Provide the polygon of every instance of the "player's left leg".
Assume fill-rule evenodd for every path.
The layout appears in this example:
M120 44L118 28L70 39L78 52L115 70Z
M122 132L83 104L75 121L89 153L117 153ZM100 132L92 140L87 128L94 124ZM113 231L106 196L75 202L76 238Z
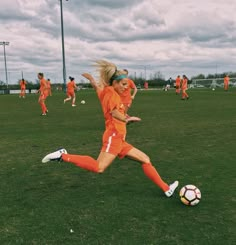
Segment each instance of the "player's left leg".
M75 101L76 101L76 97L74 93L72 101L72 105L73 107L76 106Z
M143 152L136 148L132 148L126 155L126 157L128 157L132 159L141 163L142 165L143 170L146 176L150 179L158 186L164 191L166 196L169 197L173 195L174 191L177 187L178 185L178 181L176 181L171 185L170 186L165 182L164 182L159 174L155 168L150 161L150 158Z

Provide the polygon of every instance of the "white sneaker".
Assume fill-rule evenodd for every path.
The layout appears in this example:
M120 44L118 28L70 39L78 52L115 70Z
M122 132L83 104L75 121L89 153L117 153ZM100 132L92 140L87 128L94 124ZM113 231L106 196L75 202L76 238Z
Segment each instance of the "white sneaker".
M169 190L165 192L165 194L167 197L171 197L173 195L175 190L178 186L179 185L179 181L176 181L170 185L169 186Z
M51 161L56 161L54 160L59 161L61 160L62 153L63 154L67 154L67 153L66 149L62 148L63 149L60 149L54 152L47 155L42 159L42 163L45 163Z
M72 104L72 107L76 107L76 105L74 104Z

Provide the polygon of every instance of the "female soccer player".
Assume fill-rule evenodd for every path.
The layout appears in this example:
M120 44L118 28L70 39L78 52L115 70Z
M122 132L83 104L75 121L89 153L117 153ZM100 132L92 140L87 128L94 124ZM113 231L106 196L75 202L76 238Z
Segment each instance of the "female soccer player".
M20 98L25 98L26 83L26 82L23 78L20 82L20 86L21 90L19 97Z
M68 98L64 99L64 103L65 103L70 100L72 99L72 107L75 107L76 106L75 103L76 98L75 93L75 89L77 89L77 86L76 85L73 77L69 77L70 81L67 84L67 97Z
M189 99L189 97L186 91L188 87L188 80L186 76L184 75L183 74L182 85L181 83L182 95L182 100Z
M45 116L47 115L45 114L49 111L48 110L45 103L47 95L48 95L48 91L47 82L44 77L44 74L42 73L38 73L38 78L40 83L40 87L38 92L40 93L38 101L40 105L42 110L42 114L40 115Z
M47 79L48 95L52 96L51 82L50 79Z
M176 90L176 94L180 94L180 89L181 79L179 74L176 78L175 83Z
M226 74L224 78L224 91L228 91L229 87L229 83L230 79L228 75Z
M131 106L132 102L134 99L137 92L138 91L136 86L134 82L132 81L134 80L132 80L127 77L126 80L127 78L127 86L122 94L120 94L122 104L125 106L125 114L127 114L128 110ZM128 76L128 70L126 69L124 69L126 75ZM131 96L131 92L133 90L132 94Z
M117 156L121 158L127 157L137 162L141 163L145 175L152 180L155 184L161 188L167 197L172 196L178 185L178 181L175 181L173 184L169 185L163 181L155 168L150 161L150 159L146 154L125 141L126 133L126 124L131 120L139 120L139 118L133 117L127 118L124 111L125 109L121 101L119 94L123 93L123 92L127 86L126 73L122 70L117 70L117 67L112 63L101 60L95 62L100 73L100 85L101 89L97 90L97 93L102 107L105 120L106 129L103 135L103 144L97 160L89 156L68 154L65 149L61 149L45 156L42 160L43 163L55 160L61 160L72 163L81 168L98 173L103 173L108 166L112 163Z

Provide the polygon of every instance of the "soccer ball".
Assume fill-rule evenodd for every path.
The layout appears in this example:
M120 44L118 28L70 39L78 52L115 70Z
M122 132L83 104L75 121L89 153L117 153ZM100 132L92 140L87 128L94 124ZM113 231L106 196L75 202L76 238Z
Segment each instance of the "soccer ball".
M83 100L82 99L81 104L85 104L85 100Z
M212 88L213 92L215 89L216 88Z
M184 185L186 186L182 187L179 194L181 202L186 205L190 206L194 206L198 204L200 202L201 198L201 193L199 189L196 186L192 185Z

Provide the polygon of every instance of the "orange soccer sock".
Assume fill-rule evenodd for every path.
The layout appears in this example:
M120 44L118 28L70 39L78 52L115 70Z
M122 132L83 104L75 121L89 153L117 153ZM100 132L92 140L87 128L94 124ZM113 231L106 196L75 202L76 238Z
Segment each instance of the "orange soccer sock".
M44 113L48 112L47 111L47 108L44 102Z
M44 105L45 107L44 103L40 102L40 106L41 106L42 113L45 113Z
M45 114L47 110L45 103L41 103L42 113L44 113Z
M182 97L183 98L187 98L188 96L186 92L183 92Z
M76 165L77 166L90 171L94 172L98 172L98 161L89 156L74 155L68 154L62 154L62 157L63 161L72 163Z
M142 164L142 167L144 172L146 176L150 179L157 185L165 192L169 190L169 188L168 184L163 181L155 168L151 163L146 163Z

